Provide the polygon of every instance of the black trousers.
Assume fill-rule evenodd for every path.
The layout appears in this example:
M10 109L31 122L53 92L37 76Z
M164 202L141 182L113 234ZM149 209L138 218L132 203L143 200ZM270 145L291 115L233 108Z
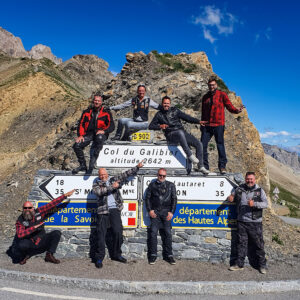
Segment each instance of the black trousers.
M266 267L266 261L264 247L263 233L262 222L257 223L253 222L244 222L238 221L237 226L237 259L236 264L241 267L244 267L244 262L246 255L250 256L255 259L255 265L258 267ZM252 253L248 253L248 248L250 248Z
M122 255L121 247L123 243L123 228L120 211L116 208L110 209L108 214L102 214L98 215L97 220L97 247L95 255L95 260L103 260L105 256L105 248L106 234L110 235L109 240L111 241L111 245L109 245L111 258L117 258Z
M167 141L175 143L179 143L182 148L187 156L189 158L192 154L192 150L191 152L190 146L194 147L196 150L196 156L199 161L199 167L203 167L203 150L202 143L196 138L192 135L183 130L174 130L176 131L169 132L166 136Z
M218 126L214 127L206 126L201 126L201 130L202 134L201 136L201 140L203 147L203 160L204 166L208 171L209 169L208 154L207 147L208 149L208 144L212 137L213 136L214 136L217 146L219 160L218 163L218 168L225 168L227 163L227 159L226 154L224 142L224 130L225 126Z
M148 259L152 256L157 256L157 237L158 231L160 232L162 243L163 253L162 251L163 258L166 258L170 256L173 256L172 247L172 231L171 220L167 221L166 218L168 214L169 209L163 209L158 211L156 209L155 212L157 216L156 218L150 218L151 222L150 226L148 229Z
M22 239L17 242L17 246L20 251L24 256L27 255L31 256L45 251L51 252L52 254L55 253L59 242L60 241L61 233L59 230L55 230L45 234L37 245L30 239Z
M80 143L75 143L73 146L74 151L80 164L85 164L85 160L83 150L86 147L92 142L93 142L91 147L90 154L90 167L93 167L99 155L99 154L103 147L105 141L106 141L107 137L103 134L93 135L95 134L84 135L84 141Z

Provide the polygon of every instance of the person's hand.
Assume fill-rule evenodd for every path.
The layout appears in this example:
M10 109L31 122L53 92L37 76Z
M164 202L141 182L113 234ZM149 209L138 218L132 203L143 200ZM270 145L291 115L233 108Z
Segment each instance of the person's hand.
M156 218L157 216L154 211L155 210L150 210L149 214L151 218Z
M251 199L249 201L248 199L248 204L250 207L254 207L254 201L255 200Z
M75 141L77 143L78 143L84 142L84 137L82 136L80 136L76 138Z
M160 127L163 131L164 130L169 127L167 124L161 124Z
M139 162L137 166L138 168L142 168L144 165L144 160L143 160Z
M234 200L234 195L231 194L231 195L227 197L227 199L229 202L233 202Z
M198 123L202 126L207 126L205 125L209 122L207 121L201 121Z
M114 181L112 185L114 189L115 189L119 188L120 184L119 186L119 181L115 181L115 183Z
M169 212L168 213L168 214L166 218L167 221L171 220L173 216L173 213Z
M44 225L44 222L42 222L34 226L35 229L39 228L40 226Z
M239 113L243 111L242 110L246 107L243 105L239 107L238 110Z
M105 132L102 130L98 130L96 133L96 135L100 134L104 134Z
M75 191L75 189L72 190L64 194L66 197L70 197Z

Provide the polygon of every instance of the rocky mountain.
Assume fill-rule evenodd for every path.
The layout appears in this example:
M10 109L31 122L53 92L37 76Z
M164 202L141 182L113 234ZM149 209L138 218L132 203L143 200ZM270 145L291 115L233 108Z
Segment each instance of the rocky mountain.
M38 45L33 46L31 50L28 53L30 58L37 59L47 58L54 62L55 64L59 64L62 63L62 59L60 58L58 58L52 54L50 47L40 44L36 44Z
M26 51L20 38L15 36L11 33L0 27L0 51L9 56L16 58L21 58L23 57L36 59L47 58L54 62L56 64L62 63L62 59L58 58L52 54L51 49L47 46L40 44L33 46L30 51Z
M84 92L89 96L91 92L95 91L99 89L103 90L106 83L113 79L113 75L108 69L109 66L107 62L100 58L95 55L77 55L60 65L60 69L68 75L74 82L81 87Z
M290 152L279 147L275 145L271 145L264 143L262 143L263 148L265 153L269 155L278 161L292 168L296 171L300 171L300 158L297 152Z
M106 87L104 94L105 100L108 105L119 103L124 101L135 95L138 83L144 83L147 87L147 92L155 102L160 102L163 96L167 95L171 98L172 104L197 117L201 117L201 98L208 91L207 86L207 81L210 76L214 74L211 66L204 52L188 54L182 53L177 55L167 54L159 54L155 50L146 55L142 52L136 53L128 53L126 56L127 61L121 71ZM268 174L264 159L264 153L257 130L250 121L246 109L241 114L237 115L226 112L226 125L225 140L227 154L229 162L227 166L229 172L240 172L244 173L250 169L256 172L260 183L268 190L269 182ZM241 98L230 92L224 82L219 78L217 79L219 87L229 93L229 97L235 106L240 106L242 102ZM217 151L215 142L211 139L210 148L211 170L217 170ZM194 125L190 126L186 125L192 134L199 138L201 134L199 126ZM116 113L116 118L124 115L129 116L131 112L129 110Z
M104 103L108 106L122 102L135 95L138 84L143 83L147 85L147 94L158 103L164 95L170 96L173 104L190 114L200 117L201 98L207 91L207 78L215 73L204 52L174 55L166 53L162 54L153 51L148 54L142 53L128 53L126 57L127 61L119 74L115 78L107 71L108 63L94 56L84 56L78 55L58 66L48 59L13 58L12 56L0 55L0 161L0 236L5 238L14 236L14 224L22 203L29 193L35 173L39 169L60 169L69 170L78 164L72 149L76 133L76 123L82 111L89 103L87 96L98 89L104 94ZM244 172L250 170L256 172L260 184L269 192L269 179L264 157L264 153L257 130L250 121L246 110L237 116L226 112L226 124L225 141L228 158L228 172ZM278 232L280 239L291 246L281 249L279 245L275 245L276 250L290 254L299 252L300 244L299 232L269 213L266 218L265 237L267 246L273 245L272 236L274 232ZM241 98L230 92L224 82L218 77L218 87L228 92L230 99L236 107L242 104ZM217 152L214 140L209 144L211 171L217 170ZM189 131L200 139L200 126L185 124ZM115 120L131 114L130 109L114 113ZM163 136L158 133L155 139L159 139ZM151 111L152 117L156 111Z

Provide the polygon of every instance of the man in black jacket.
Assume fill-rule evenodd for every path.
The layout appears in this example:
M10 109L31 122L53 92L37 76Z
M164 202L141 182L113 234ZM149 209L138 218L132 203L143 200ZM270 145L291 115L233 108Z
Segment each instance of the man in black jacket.
M87 109L83 111L78 127L77 132L78 137L75 139L75 143L73 146L76 155L80 166L73 170L72 173L75 174L82 171L86 172L87 174L91 174L99 154L102 148L104 143L107 139L109 135L113 131L115 127L112 115L111 115L110 111L102 106L102 96L99 94L95 94L93 98L93 102L92 106ZM91 143L92 141L93 143L90 151L91 155L90 156L89 169L87 170L86 162L84 156L83 149Z
M179 143L183 149L189 160L193 163L198 164L198 170L204 174L208 174L210 171L206 170L203 164L203 152L202 143L193 136L185 131L183 126L181 120L191 123L198 124L202 125L203 123L198 119L192 117L184 113L176 107L171 107L171 100L168 96L164 96L162 100L162 107L159 112L157 112L149 126L149 130L163 130L163 131L168 142L175 143ZM189 146L192 146L196 148L196 158L193 154Z
M175 266L176 263L173 257L172 246L171 220L172 220L176 207L177 202L176 189L174 183L167 181L166 178L167 173L165 168L158 169L157 180L152 181L146 191L145 200L146 208L149 214L151 222L150 228L148 228L148 260L151 265L155 264L157 256L157 234L159 229L163 244L163 259Z

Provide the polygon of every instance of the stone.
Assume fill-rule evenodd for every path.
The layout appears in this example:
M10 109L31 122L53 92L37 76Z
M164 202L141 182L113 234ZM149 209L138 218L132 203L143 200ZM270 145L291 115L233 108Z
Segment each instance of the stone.
M128 243L129 252L131 253L133 252L139 254L143 253L145 249L146 245L144 244L130 243L129 245Z
M188 244L190 245L194 245L196 246L200 244L204 241L204 238L202 236L196 235L191 235L193 236L189 236L188 239Z
M219 244L223 246L227 246L230 247L231 245L231 240L225 239L219 239L218 241L218 245Z
M213 237L207 237L204 239L206 243L215 244L217 243L217 239Z
M199 257L200 253L199 251L191 249L185 249L184 251L183 249L182 256L180 257L187 259L194 259Z
M213 236L217 238L226 238L227 231L223 230L213 230Z

